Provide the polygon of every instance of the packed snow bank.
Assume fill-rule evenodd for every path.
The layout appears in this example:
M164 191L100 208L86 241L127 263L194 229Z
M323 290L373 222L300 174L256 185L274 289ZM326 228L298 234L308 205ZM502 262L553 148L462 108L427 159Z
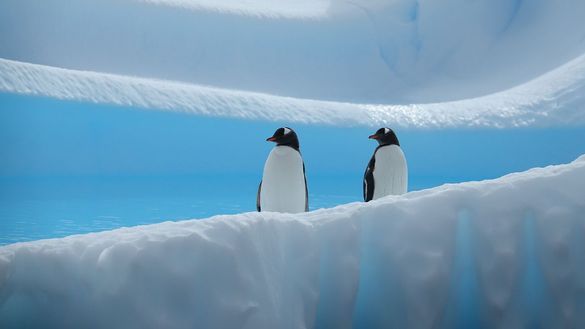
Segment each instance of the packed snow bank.
M281 122L379 126L388 125L395 127L505 127L581 125L585 124L585 54L557 69L518 87L479 98L440 103L396 105L346 103L293 98L165 81L130 77L92 72L69 70L0 59L0 91L37 95L45 95L61 99L86 101L185 112L199 115L269 120Z
M0 3L0 58L57 67L168 80L301 98L368 103L423 103L448 101L481 96L504 90L531 80L585 53L585 2L578 0L536 1L484 0L448 0L438 3L432 0L283 0L279 1L259 0L240 1L230 0L58 0L5 0Z
M307 123L350 125L421 127L499 127L585 125L585 27L582 15L585 11L585 1L564 0L553 3L498 0L463 1L451 0L441 2L408 0L386 1L297 0L293 1L126 0L122 1L7 0L0 3L0 92L6 92L185 112L202 115Z
M326 0L248 1L220 0L86 0L73 2L65 0L8 0L0 2L0 91L42 95L163 109L171 108L203 114L261 119L376 125L384 122L409 126L512 126L532 124L574 122L573 116L583 117L583 57L585 53L585 2L578 0L538 1L480 0L471 2L464 0L435 1L427 0L360 1ZM576 73L566 68L577 65ZM569 119L560 119L568 111Z
M296 215L272 213L251 213L200 220L163 223L58 239L16 244L0 248L0 327L5 328L27 327L84 328L182 328L187 327L210 328L450 328L459 327L522 328L539 326L549 328L579 328L585 325L585 187L585 155L572 163L509 175L496 180L445 186L395 197L389 197L366 204L358 203Z

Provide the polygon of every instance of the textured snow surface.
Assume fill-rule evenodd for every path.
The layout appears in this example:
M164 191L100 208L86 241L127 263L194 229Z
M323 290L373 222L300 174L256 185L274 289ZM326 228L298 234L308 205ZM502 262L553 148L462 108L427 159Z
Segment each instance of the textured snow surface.
M417 127L472 126L503 127L584 124L585 34L585 2L580 0L537 1L483 0L447 0L440 3L432 0L379 0L355 1L329 0L245 1L213 0L5 0L0 3L0 91L190 112L196 114L282 121L376 126L383 124Z
M439 103L402 105L364 104L309 100L172 82L99 73L69 70L0 59L0 91L37 95L45 95L61 99L76 100L186 112L200 115L270 120L284 122L331 124L338 125L369 125L374 126L387 125L405 127L502 127L576 125L585 124L585 55L561 67L556 70L525 84L506 91L474 99Z
M46 328L325 328L475 328L583 328L585 322L585 155L571 164L535 169L494 180L451 185L377 200L367 204L357 203L302 214L254 213L119 229L107 232L10 245L0 248L0 327L5 328L41 327Z

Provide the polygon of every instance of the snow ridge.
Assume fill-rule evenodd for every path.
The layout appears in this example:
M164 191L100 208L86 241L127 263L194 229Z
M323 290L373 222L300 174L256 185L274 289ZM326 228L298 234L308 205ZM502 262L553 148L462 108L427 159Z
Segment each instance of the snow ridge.
M482 97L457 101L438 103L398 105L348 103L302 99L158 80L84 71L71 70L0 59L0 91L53 97L68 100L78 100L135 107L185 112L199 115L292 122L296 123L376 126L385 125L422 128L451 127L499 127L578 125L585 123L585 54L559 68L523 85L505 91Z
M149 328L234 328L389 328L515 327L531 327L536 323L545 327L583 327L585 321L582 289L585 285L585 248L585 191L585 155L570 164L539 168L489 181L456 184L381 199L368 203L355 203L303 214L253 213L118 229L113 231L9 245L0 248L0 325L4 328L20 327Z
M580 0L537 1L481 0L447 0L441 3L424 0L281 0L100 0L69 1L65 0L5 0L0 3L0 91L186 112L197 114L295 122L377 126L383 124L411 127L498 127L583 125L585 27L581 13L585 12L585 2Z

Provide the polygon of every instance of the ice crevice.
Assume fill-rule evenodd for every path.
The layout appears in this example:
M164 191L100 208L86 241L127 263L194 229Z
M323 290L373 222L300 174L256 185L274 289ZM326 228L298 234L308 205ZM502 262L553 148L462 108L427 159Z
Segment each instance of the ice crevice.
M343 2L357 8L362 12L363 12L364 16L372 27L372 33L375 37L376 41L376 45L378 49L379 58L383 62L387 69L389 74L397 74L394 69L391 63L385 54L380 36L378 31L380 30L372 12L364 5L354 2L356 1L346 0Z

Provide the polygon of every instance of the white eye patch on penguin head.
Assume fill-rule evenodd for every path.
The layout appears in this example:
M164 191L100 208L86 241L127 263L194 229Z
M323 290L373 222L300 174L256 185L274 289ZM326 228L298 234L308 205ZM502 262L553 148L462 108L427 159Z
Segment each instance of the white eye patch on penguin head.
M396 135L392 129L385 127L378 129L374 134L369 136L369 139L374 139L378 141L379 145L383 146L384 145L395 145L400 146L400 144Z
M268 141L275 142L279 146L289 146L299 150L299 143L298 138L294 130L288 127L281 127L276 130L272 136L266 139Z

